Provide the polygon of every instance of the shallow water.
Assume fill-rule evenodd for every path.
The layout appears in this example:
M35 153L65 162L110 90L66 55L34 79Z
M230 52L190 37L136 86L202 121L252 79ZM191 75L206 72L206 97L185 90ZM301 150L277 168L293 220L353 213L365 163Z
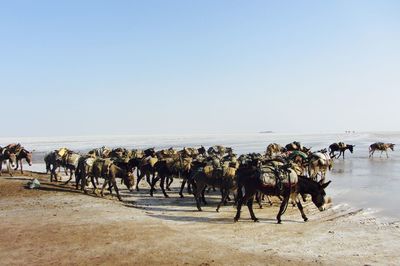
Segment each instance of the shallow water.
M326 148L333 142L343 141L348 144L356 144L355 150L352 155L347 151L345 160L336 160L332 172L328 173L327 179L333 181L326 191L332 198L335 205L347 204L355 208L369 209L376 216L392 220L400 220L400 208L398 204L400 198L400 156L395 145L395 152L389 151L389 160L384 153L380 159L378 151L373 159L368 158L368 148L371 143L380 141L400 144L400 133L354 133L352 134L310 134L306 135L286 134L250 134L208 135L162 136L158 135L124 136L63 137L43 138L21 138L17 140L8 138L0 138L0 145L4 146L9 143L19 141L28 149L35 150L34 165L30 167L24 164L25 169L44 172L43 157L45 153L64 146L77 151L84 151L105 145L111 147L123 146L129 148L141 148L154 147L158 149L172 147L180 148L186 146L198 146L202 145L206 147L217 144L233 147L236 153L263 152L268 144L274 142L281 144L286 144L293 141L299 141L304 145L315 150Z

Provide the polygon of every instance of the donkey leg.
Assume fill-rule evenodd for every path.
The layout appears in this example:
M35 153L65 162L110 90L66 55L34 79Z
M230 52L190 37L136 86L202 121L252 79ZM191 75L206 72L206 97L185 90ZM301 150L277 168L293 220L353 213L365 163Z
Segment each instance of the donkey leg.
M216 211L219 212L219 210L222 204L225 203L226 200L229 195L229 189L225 189L224 191L223 189L223 192L221 200L218 205Z
M115 177L113 177L111 182L114 187L115 192L116 190L117 197L119 201L122 201L122 199L119 193L119 188L118 190L117 183Z
M146 177L146 180L150 187L154 179L154 176L151 180L150 177L150 173L148 172L145 173Z
M160 185L162 192L166 198L170 198L169 197L165 190L164 186L166 177L165 176L161 177L160 184Z
M180 196L180 198L184 198L183 194L183 190L187 182L187 179L183 179L182 182L179 194ZM189 187L189 184L188 185Z
M192 193L192 183L188 182L190 183L187 183L187 193L190 194Z
M11 168L10 163L8 160L7 164L7 168L8 172L11 177L13 176L12 167Z
M207 203L205 199L205 191L207 186L205 185L204 184L204 188L201 193L202 199L202 201L204 205L207 205Z
M241 209L246 195L242 196L243 195L238 195L237 207L237 211L235 216L234 218L234 222L237 222L239 220L241 212Z
M142 171L141 173L137 175L136 190L139 191L139 183L143 177Z
M53 182L54 171L54 167L53 169L50 169L50 182Z
M283 200L280 206L280 209L277 216L277 223L280 224L281 224L281 217L283 213L284 213L287 207L290 195L285 195Z
M243 197L239 199L237 203L237 212L234 218L234 222L237 222L239 220L242 206L243 201Z
M247 206L249 210L251 218L254 222L259 222L258 218L256 218L256 217L253 210L253 206L254 196L250 197L247 201Z
M203 184L195 183L197 184L193 184L193 190L192 190L196 203L196 204L198 211L202 211L200 200L201 194L204 189Z
M96 182L95 181L95 177L91 176L90 175L91 182L95 190L97 189ZM97 177L96 176L97 181L97 185L99 185Z
M296 203L299 210L304 221L307 222L308 220L308 219L304 212L303 207L300 201L298 200L297 199Z
M70 171L70 176L68 180L63 184L67 185L72 179L73 172L71 169Z
M266 196L267 200L270 206L274 205L273 204L269 196L267 194Z
M166 180L166 189L167 191L171 191L171 188L170 187L173 182L173 176L171 175L172 176L168 176Z
M106 181L108 180L104 180L104 182L102 186L100 194L102 198L103 196L104 198L104 190L108 182Z
M112 194L112 190L113 184L111 179L109 177L108 183L109 187L108 188L109 191L111 196L114 196Z
M87 178L89 178L85 175L82 175L80 180L81 186L81 190L85 193L87 193L86 186L88 185L87 182Z
M262 209L263 208L262 203L262 197L260 193L256 193L255 200L256 200L258 204L260 209Z
M77 174L76 176L75 174L75 184L77 191L79 188L79 183L81 178L81 174Z
M22 160L20 160L21 172L21 174L25 173L23 171L23 165ZM18 165L18 160L17 163ZM17 166L17 168L18 168L18 167ZM17 169L16 168L16 170L17 170Z
M151 186L150 191L150 196L153 197L153 194L155 190L155 185L159 179L158 175L157 177L153 179L150 185Z
M237 212L235 217L234 218L234 222L237 222L239 220L241 212L241 210L243 203L247 202L248 200L254 196L255 192L253 192L252 191L251 196L249 192L245 192L245 195L243 197L239 198L237 205Z

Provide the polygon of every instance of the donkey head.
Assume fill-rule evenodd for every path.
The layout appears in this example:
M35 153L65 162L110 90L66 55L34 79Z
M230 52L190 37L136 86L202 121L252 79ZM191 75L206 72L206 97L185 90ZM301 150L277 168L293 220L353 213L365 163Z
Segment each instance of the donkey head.
M32 152L27 151L26 149L23 149L20 151L20 155L23 155L19 158L25 158L26 160L30 167L31 165L32 167Z
M353 152L353 148L354 150L355 145L347 145L347 147L352 154Z
M198 149L198 153L201 154L205 154L206 153L206 149L202 146L199 148Z
M391 143L390 142L389 147L393 152L394 150L394 145L396 144Z
M325 189L331 182L331 181L326 182L328 183L322 183L322 179L320 182L316 182L317 184L310 193L312 197L312 201L315 205L320 211L324 211L326 208L326 206L325 205L330 202L330 199L326 199L325 196L326 196Z
M10 161L11 167L13 167L14 168L16 164L17 158L16 159L16 154L14 153L9 152L11 151L6 151L6 155L8 155L9 163Z
M127 172L127 174L125 178L123 180L126 187L131 191L134 186L134 182L135 180L134 176L132 172Z

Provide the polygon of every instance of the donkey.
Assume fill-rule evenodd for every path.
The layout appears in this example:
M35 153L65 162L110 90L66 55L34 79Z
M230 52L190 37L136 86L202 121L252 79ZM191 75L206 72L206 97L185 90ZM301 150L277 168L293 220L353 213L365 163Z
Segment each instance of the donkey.
M233 163L228 165L221 168L214 168L211 166L206 166L210 168L209 173L205 171L198 170L193 176L190 181L194 189L193 193L196 201L197 209L200 211L202 211L200 204L200 196L204 204L206 204L204 194L206 186L219 187L222 195L221 200L218 205L216 210L218 213L222 204L225 203L229 195L230 191L236 189L236 163L234 166Z
M60 157L57 151L53 151L45 155L44 160L44 161L46 165L46 174L50 172L50 182L53 182L53 176L56 182L57 180L57 175L56 170L60 167L61 163L61 155Z
M20 164L21 170L21 174L23 174L23 165L22 161L24 158L29 165L30 166L32 166L32 152L27 151L25 148L22 148L18 154L17 153L16 160L16 166L14 170L18 170Z
M291 198L295 201L298 208L304 221L307 221L308 219L304 212L298 196L300 194L311 194L313 202L320 211L325 210L325 204L328 202L325 198L325 193L324 189L328 186L330 182L324 184L305 178L299 177L290 167L290 165L286 165L275 169L275 177L269 177L271 181L275 179L275 182L265 183L265 176L263 175L263 171L254 167L248 167L238 170L238 197L237 212L234 218L235 223L239 220L243 202L247 204L252 220L256 222L260 221L256 217L253 210L253 204L254 196L257 191L267 195L271 195L282 196L283 198L277 217L277 223L280 224L282 222L281 217L287 209L289 198ZM242 187L244 190L244 195L242 195Z
M138 163L137 167L139 171L138 170L139 173L137 177L136 190L139 191L139 183L143 177L146 177L147 184L148 183L151 187L156 175L156 170L154 167L155 165L158 161L157 157L153 156L149 156L141 159L134 159L136 166L136 163Z
M355 146L356 145L350 145L342 143L344 142L340 142L338 143L334 143L329 146L329 154L331 157L331 158L338 158L339 160L340 156L342 156L344 161L345 157L345 151L348 150L352 153ZM336 157L335 151L336 152L338 152L339 150L339 155Z
M67 184L72 180L72 177L76 170L77 170L79 161L81 157L81 155L77 153L70 151L66 153L65 153L63 157L62 156L61 165L63 166L68 170L70 170L70 175L69 179L64 183Z
M123 199L120 197L119 190L117 186L116 178L121 178L122 181L130 191L134 185L134 179L133 174L125 169L118 166L113 163L113 161L108 158L104 159L99 158L95 159L90 157L88 158L79 160L79 164L78 171L76 175L76 186L77 190L80 182L81 184L81 190L87 193L85 186L87 185L87 178L90 177L90 178L95 190L96 190L96 185L94 180L100 177L104 179L104 182L101 189L101 196L104 196L104 190L107 185L111 195L113 187L116 192L117 196L120 201Z
M323 151L321 151L313 153L309 156L308 169L309 176L314 180L316 181L318 177L318 175L320 175L321 181L324 182L326 175L326 174L328 170L332 170L333 164L333 160L327 153L325 148Z
M2 174L2 168L3 162L6 162L7 164L7 169L10 176L13 176L13 173L12 168L14 168L17 160L16 154L11 151L6 147L1 149L0 150L0 177ZM11 168L10 166L11 164Z
M134 178L132 173L127 171L126 170L119 167L112 163L113 164L109 165L106 169L102 169L102 177L105 180L102 187L101 191L101 195L103 198L104 194L104 190L107 184L109 185L109 189L111 196L112 194L112 189L113 187L117 195L118 200L122 202L122 199L119 193L119 190L117 186L116 178L121 178L126 186L131 192L133 185L134 187Z
M165 158L165 159L157 161L154 165L154 170L157 174L157 175L152 181L151 179L150 197L151 195L152 197L155 190L154 186L155 187L156 183L160 180L160 187L164 196L164 197L168 198L169 196L166 192L165 187L165 183L168 177L172 177L172 175L179 175L179 170L177 166L175 166L176 161L174 159L170 158ZM172 165L169 164L174 164Z
M381 151L380 158L385 150L387 158L389 158L387 151L390 148L393 152L394 150L394 145L396 144L390 143L386 143L378 142L370 145L369 150L369 156L370 158L373 157L374 152L377 150Z

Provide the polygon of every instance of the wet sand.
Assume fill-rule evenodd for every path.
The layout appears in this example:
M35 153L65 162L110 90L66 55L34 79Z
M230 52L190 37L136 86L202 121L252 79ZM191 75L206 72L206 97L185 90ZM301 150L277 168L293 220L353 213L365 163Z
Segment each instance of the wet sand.
M159 189L153 198L148 195L148 188L144 181L141 185L142 190L138 192L129 192L121 185L124 201L120 202L109 195L101 198L91 194L86 195L76 190L70 185L65 186L61 183L49 183L47 175L26 172L26 176L9 177L6 173L0 179L0 248L1 264L5 265L30 264L34 265L53 264L130 264L140 265L149 264L174 265L361 265L399 265L400 223L380 223L360 209L334 207L320 213L311 202L307 202L305 210L310 222L304 223L297 209L289 207L283 218L283 225L277 225L275 219L278 209L278 201L271 207L265 205L263 209L254 208L260 222L256 224L250 220L247 208L243 208L241 220L237 223L232 222L235 210L231 205L223 207L219 214L215 210L219 196L217 192L207 196L209 206L204 207L202 212L196 211L193 197L188 195L183 199L179 198L177 192L180 181L175 179L170 198L165 199ZM42 184L41 190L24 190L24 186L31 177L38 177Z

